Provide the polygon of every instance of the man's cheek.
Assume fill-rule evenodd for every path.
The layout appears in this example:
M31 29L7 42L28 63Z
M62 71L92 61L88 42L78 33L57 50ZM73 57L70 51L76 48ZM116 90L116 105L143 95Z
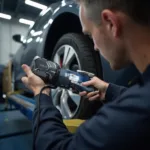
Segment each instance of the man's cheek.
M99 49L95 41L94 43L94 49L97 51Z
M101 46L100 45L99 40L95 40L94 43L95 48L94 46L95 50L100 50Z

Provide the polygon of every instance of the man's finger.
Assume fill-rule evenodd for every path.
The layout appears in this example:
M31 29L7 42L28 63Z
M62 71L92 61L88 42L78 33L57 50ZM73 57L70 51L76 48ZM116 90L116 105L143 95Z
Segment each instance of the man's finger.
M87 92L83 91L85 92L80 92L79 94L80 96L84 96L87 95Z
M33 73L32 72L29 66L24 64L23 66L22 64L22 67L24 71L29 78L30 75L31 77Z
M28 78L26 77L22 77L22 79L21 79L24 84L27 85L28 85Z
M88 99L89 98L98 94L99 94L99 91L94 91L96 92L91 92L87 94Z
M94 96L90 98L89 97L89 101L97 100L100 99L99 94L98 94Z
M95 85L97 82L97 80L99 80L97 77L93 77L92 79L86 82L83 82L82 85L85 86Z
M94 84L93 80L89 80L91 81L83 82L82 85L85 86L89 86Z

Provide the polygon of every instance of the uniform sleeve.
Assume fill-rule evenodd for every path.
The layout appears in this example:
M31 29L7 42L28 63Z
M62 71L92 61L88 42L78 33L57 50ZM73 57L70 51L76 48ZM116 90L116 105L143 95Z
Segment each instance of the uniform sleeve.
M141 138L150 133L145 132L149 129L150 124L148 124L148 113L143 109L139 108L134 104L134 100L130 99L122 103L109 103L104 105L98 112L95 116L88 120L80 126L75 134L70 134L63 123L62 117L59 111L53 106L51 98L43 94L41 98L41 103L40 122L39 131L34 144L36 150L114 150L119 150L136 149L143 148L141 143L144 143L147 139ZM33 121L34 129L33 128L34 133L37 125L37 109L35 109Z
M106 92L105 98L106 100L106 102L110 102L116 99L118 98L116 97L119 97L122 93L126 91L128 89L126 87L120 86L110 83Z

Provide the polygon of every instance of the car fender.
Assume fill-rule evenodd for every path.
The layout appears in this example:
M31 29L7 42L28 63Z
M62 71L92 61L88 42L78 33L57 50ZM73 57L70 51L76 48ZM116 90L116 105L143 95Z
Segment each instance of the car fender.
M39 42L39 45L37 51L37 55L42 56L40 57L44 57L44 51L47 38L48 34L51 30L52 27L55 22L56 19L61 15L65 13L71 13L77 16L78 16L79 12L79 10L78 5L73 2L69 2L64 4L61 2L60 1L58 6L58 2L56 6L56 4L52 4L50 7L52 12L52 15L50 17L48 22L47 23L46 25L45 23L45 29L43 29L43 34L41 35L42 41L43 42Z

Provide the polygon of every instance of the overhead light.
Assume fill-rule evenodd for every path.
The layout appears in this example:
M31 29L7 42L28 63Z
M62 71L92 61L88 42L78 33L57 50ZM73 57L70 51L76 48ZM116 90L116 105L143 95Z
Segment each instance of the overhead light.
M41 38L40 41L41 44L43 42L43 38Z
M53 19L50 19L48 23L51 24L53 23Z
M27 41L27 43L31 43L33 39L31 38L30 37Z
M60 8L61 7L57 7L54 11L53 14L55 14Z
M63 6L61 7L66 6L66 2L64 0L60 3L62 3L61 6Z
M4 93L3 96L4 100L6 97L6 95Z
M48 23L44 25L43 29L46 29L48 27L49 23Z
M41 38L39 37L37 37L36 42L39 42Z
M51 25L53 23L53 19L51 19L48 21L49 22L45 24L43 28L46 29L49 25L50 23Z
M2 13L0 13L0 18L2 18L10 20L12 17L10 15Z
M24 39L23 35L22 37L21 35L21 41L25 40Z
M35 32L31 35L35 36L38 36L42 34L44 32L42 31L38 31L36 32Z
M40 14L40 16L43 16L52 9L51 8L50 6L48 9L43 9Z
M30 30L32 31L30 32L32 36L36 37L34 36L40 36L43 32L44 31L39 31L35 32L34 30Z
M38 8L39 9L43 9L41 10L47 9L47 6L41 4L30 0L25 0L25 4L30 5L30 6Z
M34 21L29 20L21 18L19 20L20 23L29 25L33 25L34 23Z
M36 31L32 30L30 32L31 34L35 34L33 33Z
M28 42L27 41L25 38L23 41L24 44Z

